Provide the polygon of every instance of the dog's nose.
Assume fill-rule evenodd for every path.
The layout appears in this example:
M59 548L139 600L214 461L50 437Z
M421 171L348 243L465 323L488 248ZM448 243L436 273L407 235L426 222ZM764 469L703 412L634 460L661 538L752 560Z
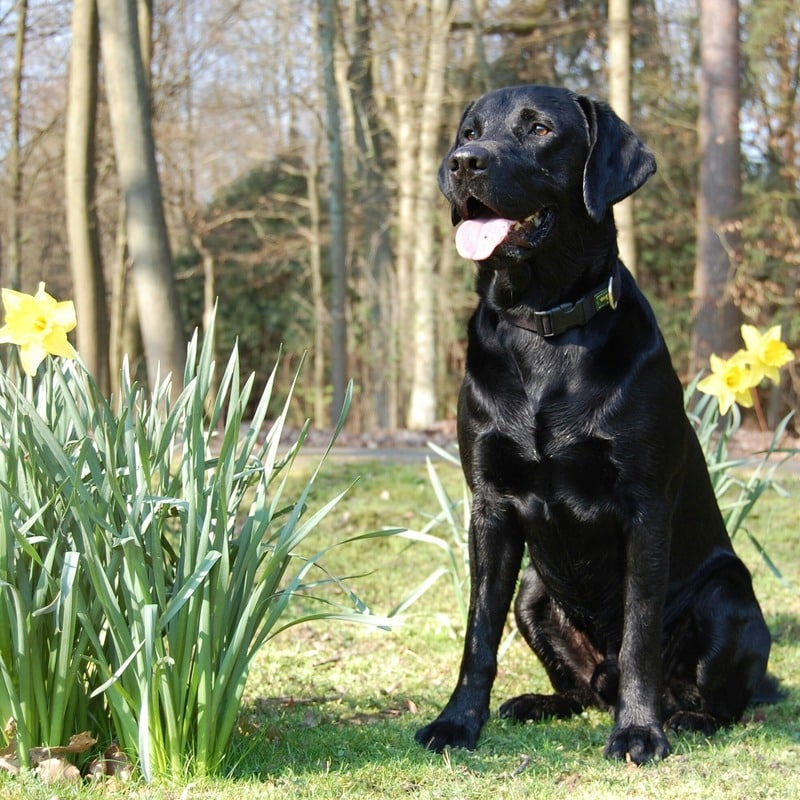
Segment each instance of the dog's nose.
M482 172L488 168L490 157L490 153L486 148L472 144L461 147L453 152L449 157L448 164L450 171L453 175L473 175Z

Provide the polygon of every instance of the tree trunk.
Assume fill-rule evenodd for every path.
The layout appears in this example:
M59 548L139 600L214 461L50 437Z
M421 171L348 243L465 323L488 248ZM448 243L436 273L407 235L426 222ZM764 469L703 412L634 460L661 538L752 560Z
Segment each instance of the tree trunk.
M121 199L119 203L118 219L111 270L112 277L110 319L110 353L111 393L118 394L120 373L124 358L128 358L132 375L146 379L146 371L141 366L143 352L136 296L131 290L131 264L128 251L124 220L125 216L125 204Z
M435 306L436 292L433 285L436 272L434 267L436 203L438 199L436 179L439 157L437 147L444 96L450 14L450 0L432 0L430 5L428 33L429 38L425 68L426 79L419 125L419 141L417 165L417 192L413 271L413 347L414 361L407 422L408 428L421 429L429 426L436 420L436 353Z
M328 313L325 301L322 272L321 239L321 212L318 186L319 172L317 153L313 152L306 176L308 191L310 226L309 257L311 277L312 297L314 312L314 344L312 355L314 394L314 418L320 425L325 416L325 331L327 327Z
M135 0L137 29L138 28L139 47L143 69L144 80L149 92L151 81L150 81L152 58L153 1L155 0Z
M106 288L101 257L95 206L95 128L97 97L98 53L98 27L95 0L76 0L73 5L65 149L66 211L71 270L73 279L73 294L80 323L76 328L77 346L82 358L103 392L109 393L109 323L106 299Z
M630 15L630 0L609 0L609 100L616 113L626 121L631 122L631 84L630 39L631 22ZM614 206L614 216L618 232L618 240L620 255L623 262L632 273L636 275L636 249L633 207L633 197L628 197Z
M362 210L359 230L358 263L363 285L363 342L367 349L362 359L365 377L361 403L364 428L388 428L396 418L389 408L395 368L391 355L390 305L387 288L392 272L392 250L388 212L390 206L387 183L392 168L385 163L380 133L383 126L378 114L371 58L374 48L371 41L373 26L368 0L357 0L352 4L353 52L348 74L348 86L354 109L354 154L356 158L357 189Z
M8 266L4 282L7 287L18 291L21 287L21 241L20 212L22 201L22 174L20 144L21 94L28 7L27 0L18 0L18 12L15 40L15 52L11 88L11 138L8 155L8 164L11 188L11 198L8 225L8 251L7 256Z
M173 373L173 397L181 389L185 359L185 341L173 272L151 126L150 98L143 67L135 0L97 0L105 74L118 175L125 203L125 215L128 245L133 263L133 273L149 380L152 384L157 374Z
M334 73L335 0L319 0L320 22L320 45L326 108L326 125L330 166L329 208L331 242L330 246L331 260L332 290L330 310L331 324L331 374L333 393L332 397L331 416L333 423L337 420L343 405L347 378L346 277L346 237L344 172L337 90Z
M396 301L393 308L391 353L390 361L397 366L395 391L398 420L405 419L408 400L408 389L413 371L414 351L408 344L408 337L411 330L413 286L413 251L415 235L415 194L417 178L414 137L415 127L415 108L412 100L414 89L409 54L412 31L401 10L409 4L401 4L396 19L395 37L397 46L393 61L394 110L395 118L392 126L396 147L396 183L397 187L396 240L394 265L395 295Z
M694 322L691 359L694 372L705 366L712 351L721 355L735 350L740 344L738 333L740 315L731 298L729 289L735 270L740 248L738 229L741 195L739 121L739 9L737 0L700 0L700 53L701 57L699 129L700 168L697 213L697 255L694 284Z
M487 92L492 88L488 61L484 45L484 29L483 22L487 13L488 0L469 0L469 14L473 35L471 44L474 51L472 59L475 65L475 70L479 78L478 82L481 92Z
M118 383L123 358L127 358L133 375L146 382L146 368L143 364L143 346L137 298L133 284L132 265L128 247L125 219L125 204L123 198L120 203L117 218L118 222L114 252L111 309L111 345L110 352L112 392L118 392ZM138 0L137 5L139 40L145 81L149 92L150 84L152 44L152 0Z

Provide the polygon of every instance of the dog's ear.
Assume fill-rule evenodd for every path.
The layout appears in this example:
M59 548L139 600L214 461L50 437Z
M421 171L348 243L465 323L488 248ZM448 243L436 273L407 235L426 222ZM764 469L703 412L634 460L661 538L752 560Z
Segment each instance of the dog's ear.
M589 152L584 170L583 183L583 198L589 215L597 222L602 220L610 206L636 191L656 170L655 157L634 132L612 109L608 104L579 96L579 101L587 120L589 132Z

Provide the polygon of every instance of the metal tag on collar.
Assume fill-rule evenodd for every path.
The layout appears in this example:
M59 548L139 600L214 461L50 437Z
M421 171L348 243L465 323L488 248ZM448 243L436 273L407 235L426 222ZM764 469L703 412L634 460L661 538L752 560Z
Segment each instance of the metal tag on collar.
M603 308L607 306L612 310L616 309L618 303L618 299L614 291L614 274L612 273L607 286L596 293L593 298L595 311L599 311Z
M607 290L608 296L608 302L611 309L614 310L617 308L619 298L616 295L614 291L614 279L616 275L616 271L612 271L609 281Z
M593 299L594 311L596 312L607 306L614 307L615 302L612 302L612 290L611 281L610 279L608 287L600 290L594 294Z

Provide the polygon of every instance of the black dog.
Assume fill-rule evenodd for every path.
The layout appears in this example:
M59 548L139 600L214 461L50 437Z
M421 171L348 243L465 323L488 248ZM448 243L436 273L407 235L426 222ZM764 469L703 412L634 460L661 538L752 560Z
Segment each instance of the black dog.
M766 681L770 637L744 565L735 555L719 512L698 441L683 410L682 390L650 306L619 259L611 205L637 190L656 169L654 156L609 106L558 88L525 86L492 91L466 108L454 146L441 165L439 183L451 206L460 254L477 262L479 304L470 322L466 368L458 409L458 442L473 501L469 546L472 584L464 653L456 689L439 717L417 733L417 741L436 751L448 746L474 747L487 717L499 643L527 543L531 564L524 570L515 605L517 626L547 671L555 693L520 695L501 706L500 716L523 720L570 716L591 705L614 709L614 724L604 755L640 763L670 754L665 729L711 732L738 719Z

